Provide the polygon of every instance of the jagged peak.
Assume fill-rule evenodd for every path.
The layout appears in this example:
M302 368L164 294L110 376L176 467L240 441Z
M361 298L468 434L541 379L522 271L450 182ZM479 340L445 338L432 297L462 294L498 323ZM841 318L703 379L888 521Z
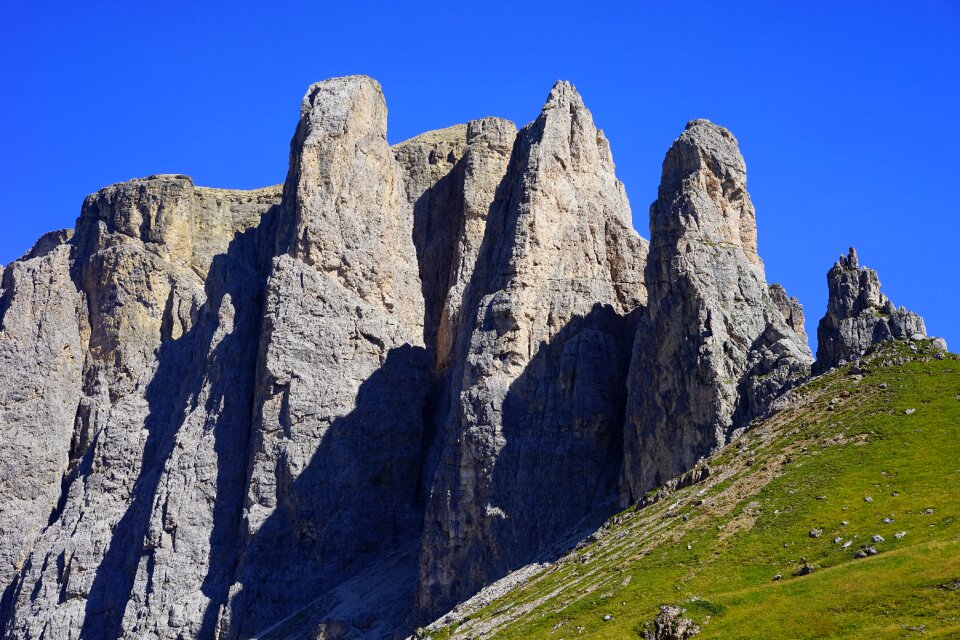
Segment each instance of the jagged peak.
M757 253L757 233L754 209L747 190L746 166L736 138L730 131L705 119L688 121L683 133L673 142L664 159L658 200L650 210L650 223L653 245L663 240L668 246L681 237L695 238L703 242L741 248L750 262L761 268L762 263Z
M311 132L321 131L334 137L355 133L374 136L386 139L387 119L386 101L380 84L370 76L356 75L328 79L310 85L301 103L301 122L294 140L295 147L308 143Z
M835 264L839 267L854 270L858 270L860 267L857 253L855 247L850 247L847 256L841 255L839 259Z

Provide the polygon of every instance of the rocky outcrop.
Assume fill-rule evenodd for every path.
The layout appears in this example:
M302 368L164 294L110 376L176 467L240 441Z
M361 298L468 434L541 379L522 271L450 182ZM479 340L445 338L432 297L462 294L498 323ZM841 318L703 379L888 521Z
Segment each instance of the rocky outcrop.
M860 266L856 250L851 247L847 256L841 256L827 274L829 296L826 314L819 323L817 333L818 341L817 358L814 371L820 373L845 362L858 358L871 346L884 340L926 337L925 323L920 316L907 310L903 307L897 308L881 291L877 271Z
M771 299L784 318L787 324L805 344L809 341L805 328L805 320L801 303L796 297L789 296L781 284L769 284L768 291Z
M647 244L631 230L629 209L622 185L615 177L609 146L571 84L557 83L537 120L519 133L500 190L502 195L490 212L475 268L467 279L460 274L446 309L462 308L465 320L453 342L448 415L440 421L441 458L430 489L421 548L420 607L426 614L439 612L542 551L559 534L598 513L608 516L610 499L615 495L624 394L625 352L631 333L629 314L645 300L641 272ZM471 236L460 256L468 255L477 247ZM494 140L502 140L500 123L493 123ZM489 194L494 181L487 179L482 193Z
M319 82L307 91L294 141L280 222L280 256L275 259L266 286L266 302L257 377L243 536L244 545L228 604L220 615L222 637L247 637L293 613L355 573L406 547L414 554L421 524L418 504L424 404L429 374L423 343L424 306L412 233L413 213L406 194L401 169L386 141L386 106L379 84L367 77L349 77Z
M179 175L154 176L107 187L86 198L75 231L48 234L0 277L0 630L8 638L391 638L455 604L520 565L548 557L580 530L591 528L656 484L687 482L709 470L679 474L775 406L779 396L806 376L811 361L799 302L777 285L766 285L742 158L731 133L705 121L691 122L666 156L658 200L651 208L652 246L633 232L624 186L617 180L609 144L570 83L555 84L537 120L518 131L509 120L484 118L387 145L385 100L375 80L356 76L315 83L303 100L285 185L251 191L208 190ZM859 269L853 254L830 270L831 305L819 333L825 364L858 352L881 337L923 333L922 319L888 305L872 271Z
M630 372L628 411L624 437L624 471L621 494L625 503L636 501L648 490L691 468L698 460L726 442L735 431L768 410L776 396L806 377L812 358L804 340L790 326L767 289L762 263L757 254L755 212L746 188L746 168L732 133L703 119L690 122L665 156L658 199L650 208L651 245L645 275L649 299L647 311L638 330Z

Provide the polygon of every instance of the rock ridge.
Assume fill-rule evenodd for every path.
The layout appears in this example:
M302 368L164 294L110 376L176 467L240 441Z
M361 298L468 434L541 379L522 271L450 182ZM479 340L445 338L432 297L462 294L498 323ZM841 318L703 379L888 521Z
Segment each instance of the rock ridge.
M650 206L650 243L634 232L626 191L617 177L610 144L572 83L556 82L534 121L520 128L502 118L484 117L388 145L386 100L378 83L365 75L315 82L303 97L284 184L247 191L202 188L180 174L155 175L105 187L85 199L74 229L47 234L0 274L0 633L10 639L136 637L168 640L321 637L393 639L441 614L521 565L553 558L572 539L680 473L781 405L786 391L809 377L812 362L799 301L765 279L743 157L731 132L706 120L692 120L666 153L657 200ZM850 359L880 340L926 334L921 317L891 305L852 250L828 274L830 304L819 329L818 371Z

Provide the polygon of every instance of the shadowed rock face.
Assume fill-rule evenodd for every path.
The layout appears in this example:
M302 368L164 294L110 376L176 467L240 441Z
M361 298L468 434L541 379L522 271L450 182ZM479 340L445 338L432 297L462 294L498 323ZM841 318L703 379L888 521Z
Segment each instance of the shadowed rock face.
M438 613L546 549L558 534L597 514L607 515L615 492L626 363L623 355L631 333L628 314L642 303L644 295L640 275L647 244L630 229L630 215L623 188L614 176L609 147L573 87L559 82L553 89L538 119L520 132L489 217L476 263L459 306L469 311L454 341L446 414L439 423L441 458L430 488L421 550L419 604L424 613Z
M791 328L768 291L761 261L757 255L755 213L746 188L746 168L732 133L705 120L692 121L666 154L658 197L650 209L651 246L645 274L649 303L637 333L631 366L622 489L624 503L638 500L643 493L692 467L698 459L724 444L736 430L767 411L775 398L805 377L813 360L805 341Z
M525 563L550 557L573 534L594 527L626 501L681 472L757 417L775 409L777 398L806 375L810 362L799 302L765 281L742 158L731 133L706 121L691 122L666 156L658 200L651 208L652 246L633 232L624 186L616 179L609 145L572 85L556 83L537 119L520 130L504 119L484 118L387 145L385 97L373 79L356 76L317 82L304 96L285 185L250 192L199 188L183 175L154 176L107 187L86 198L75 231L48 234L0 277L0 626L4 638L312 639L317 637L394 638ZM888 305L871 270L858 270L853 254L830 271L831 306L820 328L824 363L861 349L869 339L923 329L920 318Z
M63 297L60 306L82 299L86 304L72 314L64 309L50 326L79 326L82 341L74 377L60 388L74 392L70 414L48 414L49 422L29 420L21 426L58 457L45 473L56 473L59 499L48 500L49 526L37 537L9 594L5 611L7 636L19 638L52 637L62 638L197 634L204 625L204 611L215 598L223 598L230 577L219 572L219 560L236 544L234 523L239 519L258 324L257 227L280 196L277 189L241 192L200 189L181 176L159 176L108 187L86 199L72 244L47 254L49 258L72 256L71 265L61 265L53 292ZM42 371L57 371L59 358L37 362Z
M907 310L903 307L898 308L881 292L879 279L876 271L859 265L858 257L854 248L850 248L848 256L841 256L826 275L829 293L827 312L819 324L817 333L818 341L817 359L814 369L818 373L859 357L871 346L882 341L897 338L926 337L925 323L920 316Z

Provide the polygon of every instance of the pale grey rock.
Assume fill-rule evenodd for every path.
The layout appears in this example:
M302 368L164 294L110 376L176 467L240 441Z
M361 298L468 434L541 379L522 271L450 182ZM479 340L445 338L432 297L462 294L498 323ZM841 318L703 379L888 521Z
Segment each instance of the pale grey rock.
M609 145L571 84L556 83L538 119L520 132L485 227L478 260L461 295L456 289L451 307L460 306L465 318L452 347L447 413L438 420L441 455L430 490L421 549L418 603L424 617L444 610L533 557L559 535L582 522L609 515L615 496L624 395L625 355L633 326L628 316L646 299L641 274L647 245L630 227L630 213L622 184L616 179ZM486 177L480 193L489 194L493 181ZM497 140L503 140L501 124L492 122ZM454 283L467 282L465 275L456 275ZM466 232L469 243L477 236Z
M467 129L467 150L462 162L461 211L457 213L458 225L455 235L456 242L447 268L449 272L448 287L444 298L436 332L436 368L442 370L449 366L456 340L464 324L464 316L473 311L464 309L466 291L472 280L479 256L491 210L502 205L498 199L505 197L503 183L517 135L517 128L511 121L491 117L469 122Z
M787 324L797 335L804 343L808 343L808 337L805 331L805 321L802 306L797 298L788 295L782 285L774 283L769 285L768 289L771 299L784 318Z
M429 373L423 341L424 305L412 232L413 216L401 167L386 141L386 105L379 85L370 78L356 76L319 82L307 91L294 141L279 226L281 255L274 260L266 288L266 307L261 338L243 529L243 544L229 601L220 613L220 638L250 637L304 607L358 572L371 567L403 544L416 546L422 517L418 507L423 430L423 412ZM398 585L397 598L406 597Z
M655 619L645 622L643 629L643 640L685 640L700 634L700 628L691 619L684 617L686 610L680 607L669 605L662 605Z
M467 150L467 125L458 125L444 129L425 133L394 146L392 151L401 167L409 203L413 211L413 237L416 248L424 303L424 341L432 363L436 360L437 327L450 283L450 269L461 228L463 201L463 173L461 162Z
M198 188L183 176L157 176L105 188L85 200L74 239L72 277L87 303L85 311L89 324L78 402L73 403L67 474L57 510L26 560L11 595L4 637L18 638L211 637L217 605L224 600L231 576L220 559L232 557L237 540L259 319L258 227L271 217L265 214L279 200L279 188L240 192Z
M804 339L793 330L770 295L756 247L755 212L746 189L746 167L732 133L703 119L691 122L666 154L658 197L650 209L651 247L645 272L649 301L634 344L624 442L624 471L621 487L623 504L638 501L644 493L693 467L699 459L726 443L737 430L768 411L776 398L807 376L812 357Z
M67 469L74 420L81 393L81 377L89 328L86 323L85 304L70 275L71 231L60 231L43 236L28 254L7 266L0 279L0 589L5 601L12 596L14 578L22 568L35 537L47 524L57 505L62 481Z
M841 256L827 274L829 295L826 315L819 322L817 334L818 339L817 360L813 369L818 374L838 365L843 361L855 360L873 345L886 340L897 339L926 338L925 323L920 316L901 307L897 308L881 291L877 271L860 266L856 250L851 247L847 256Z

